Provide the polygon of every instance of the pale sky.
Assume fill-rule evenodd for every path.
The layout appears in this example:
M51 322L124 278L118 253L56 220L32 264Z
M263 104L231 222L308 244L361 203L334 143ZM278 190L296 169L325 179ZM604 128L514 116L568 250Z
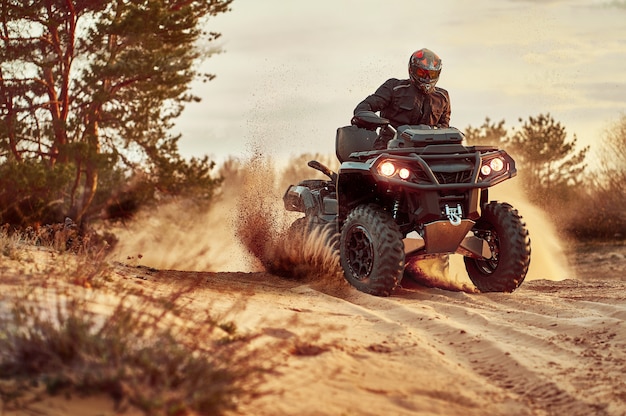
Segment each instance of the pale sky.
M183 156L209 156L218 163L229 157L247 158L257 151L281 160L307 152L333 154L336 128L349 124L354 107L388 78L408 78L407 65L410 53L423 47L431 49L443 59L443 69L438 85L449 91L452 107L451 125L463 130L468 126L479 127L487 116L493 121L504 119L509 129L520 125L517 119L548 113L564 125L570 139L575 134L581 144L596 144L608 127L626 113L626 0L441 0L426 2L414 0L234 0L231 12L211 18L206 25L208 30L223 33L217 44L225 51L207 59L201 68L218 76L213 81L193 84L192 92L202 98L202 102L188 105L174 131L183 135L178 145Z

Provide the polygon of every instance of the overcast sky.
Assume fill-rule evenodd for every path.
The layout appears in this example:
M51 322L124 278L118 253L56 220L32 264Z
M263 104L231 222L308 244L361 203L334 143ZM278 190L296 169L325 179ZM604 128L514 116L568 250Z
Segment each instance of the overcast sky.
M255 150L282 160L306 152L333 153L336 128L348 124L355 106L388 78L407 78L407 60L413 51L423 47L433 50L443 59L443 69L438 86L449 90L452 104L451 125L462 129L480 126L488 115L493 121L505 120L508 128L520 126L518 120L548 112L565 126L570 138L575 134L581 144L595 144L604 134L604 130L626 113L626 0L439 0L430 2L413 0L233 0L232 11L209 19L206 29L223 33L217 44L225 51L206 60L202 69L218 76L213 81L193 84L192 90L203 102L188 105L174 130L183 135L179 145L183 156L208 156L219 162L229 157L248 158Z

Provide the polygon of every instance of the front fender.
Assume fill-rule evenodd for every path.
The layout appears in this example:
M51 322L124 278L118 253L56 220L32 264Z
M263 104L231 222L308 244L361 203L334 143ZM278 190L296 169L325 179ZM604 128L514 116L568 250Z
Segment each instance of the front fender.
M349 212L358 205L375 199L376 186L374 178L371 172L371 163L349 161L342 164L339 170L337 185L338 213L339 224L343 223Z

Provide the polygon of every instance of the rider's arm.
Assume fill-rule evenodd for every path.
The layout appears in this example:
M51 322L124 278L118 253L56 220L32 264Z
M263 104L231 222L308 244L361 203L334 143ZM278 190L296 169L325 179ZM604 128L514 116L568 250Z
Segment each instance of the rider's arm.
M389 79L378 88L375 93L367 97L360 103L357 106L354 110L354 114L361 111L370 111L377 112L387 107L390 103L392 98L393 88L396 84L398 80L396 79Z

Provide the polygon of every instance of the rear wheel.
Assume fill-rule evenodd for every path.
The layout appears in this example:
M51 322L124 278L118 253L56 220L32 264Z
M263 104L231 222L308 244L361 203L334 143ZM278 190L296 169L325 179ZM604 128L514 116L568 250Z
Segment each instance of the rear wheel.
M360 291L378 296L389 296L401 280L404 267L404 247L401 233L398 226L391 216L375 204L357 206L348 216L342 228L340 239L340 250L341 264L346 280L353 286Z
M528 231L517 210L507 203L500 203L492 201L483 208L482 216L474 226L473 231L476 236L487 241L493 255L488 259L463 258L470 279L481 292L512 292L521 285L527 273L530 262L530 255L531 251Z

